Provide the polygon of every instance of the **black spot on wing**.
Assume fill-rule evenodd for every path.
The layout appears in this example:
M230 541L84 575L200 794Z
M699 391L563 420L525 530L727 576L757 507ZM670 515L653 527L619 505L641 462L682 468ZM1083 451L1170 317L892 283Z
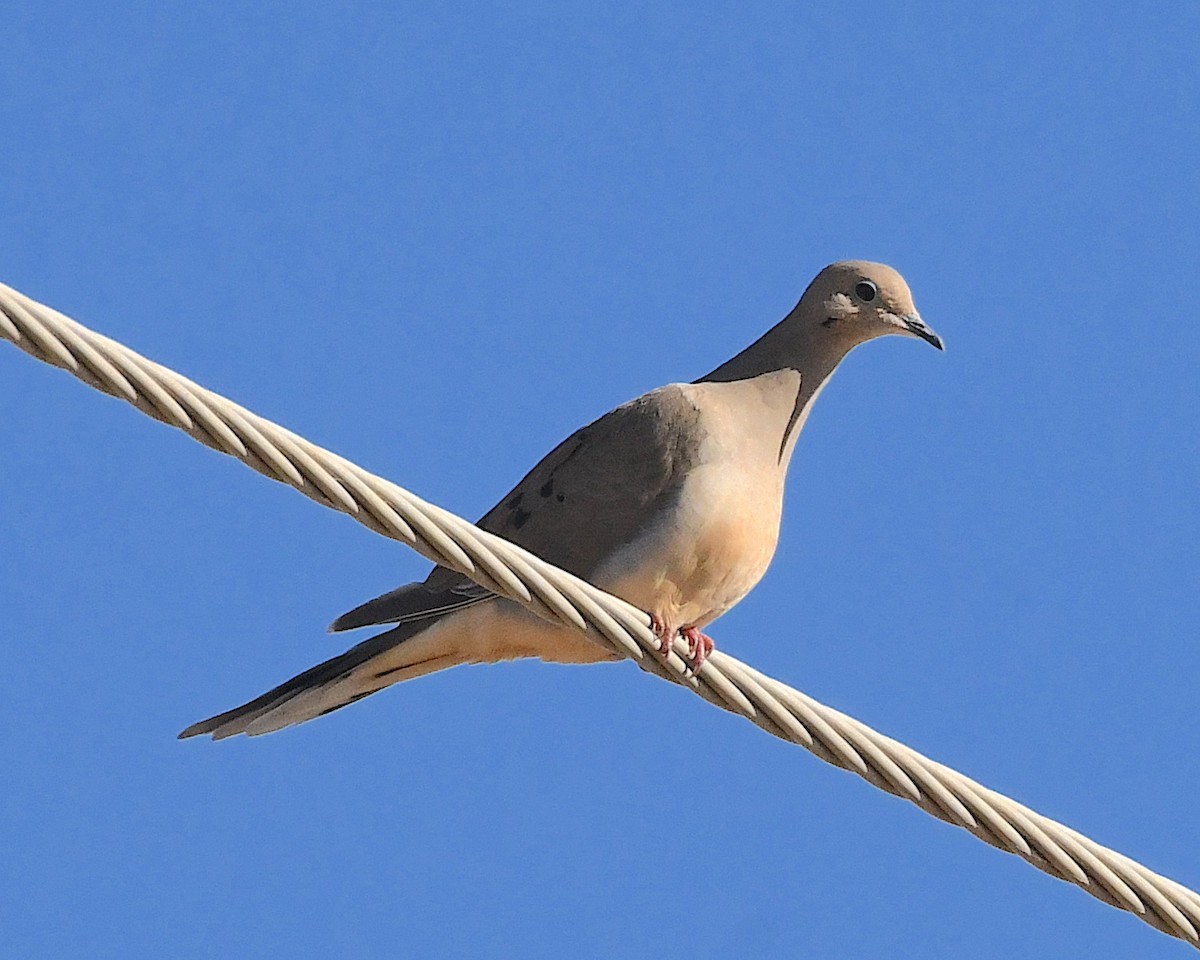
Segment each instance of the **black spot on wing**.
M524 493L517 493L505 502L505 506L509 508L510 512L507 518L507 523L514 528L519 529L526 523L531 515L529 510L524 509L520 506L523 500Z
M378 691L378 688L356 694L341 703L329 707L316 714L316 718L322 717L352 704Z

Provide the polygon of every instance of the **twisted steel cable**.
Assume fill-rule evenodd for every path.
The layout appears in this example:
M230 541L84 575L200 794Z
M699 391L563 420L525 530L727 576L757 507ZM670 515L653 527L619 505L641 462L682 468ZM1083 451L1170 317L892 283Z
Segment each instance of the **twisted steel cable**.
M717 650L695 675L683 658L687 645L678 639L667 657L660 655L648 614L625 602L261 417L0 283L0 336L39 360L61 367L95 388L129 402L147 415L181 429L207 446L237 458L269 478L286 483L322 505L344 512L378 533L407 544L432 561L450 567L545 618L581 630L659 677L689 687L713 704L743 716L777 737L787 740L1007 852L1015 854L1049 875L1071 882L1106 903L1132 913L1155 928L1200 948L1200 894L994 791Z

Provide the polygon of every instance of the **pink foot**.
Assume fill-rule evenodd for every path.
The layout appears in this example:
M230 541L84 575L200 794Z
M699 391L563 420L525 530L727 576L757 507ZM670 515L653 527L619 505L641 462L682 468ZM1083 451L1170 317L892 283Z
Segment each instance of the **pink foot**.
M650 613L651 628L659 643L659 651L665 658L670 652L673 639L678 630L670 628L664 620L658 614Z
M690 626L679 629L681 636L687 640L692 663L693 674L698 673L702 666L714 649L714 641L695 626Z

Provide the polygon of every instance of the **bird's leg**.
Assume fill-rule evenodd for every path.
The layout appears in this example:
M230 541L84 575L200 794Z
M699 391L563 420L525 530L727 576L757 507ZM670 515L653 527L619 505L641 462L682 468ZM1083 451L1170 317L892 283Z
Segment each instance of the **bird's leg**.
M670 654L672 642L676 634L680 632L677 628L670 627L665 619L656 613L650 613L652 631L659 642L659 652L665 657Z
M714 648L714 641L700 630L698 626L692 625L680 629L680 634L687 641L692 662L693 674L698 673L700 669Z

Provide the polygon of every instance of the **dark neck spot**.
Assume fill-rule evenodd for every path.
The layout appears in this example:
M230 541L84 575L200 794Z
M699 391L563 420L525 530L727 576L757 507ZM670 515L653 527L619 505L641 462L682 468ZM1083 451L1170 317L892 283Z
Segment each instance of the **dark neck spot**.
M792 411L782 437L778 453L778 462L782 462L785 450L790 437L798 422L801 413L803 409L804 383L803 375L801 374Z

